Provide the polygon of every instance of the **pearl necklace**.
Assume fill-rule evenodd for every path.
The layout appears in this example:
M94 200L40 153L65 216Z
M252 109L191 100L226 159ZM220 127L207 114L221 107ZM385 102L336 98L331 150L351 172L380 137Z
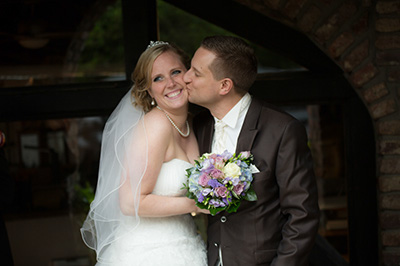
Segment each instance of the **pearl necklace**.
M182 137L188 137L190 133L190 129L188 121L186 120L187 133L185 134L179 129L170 117L163 109L158 106L155 106L164 113L173 126L179 133Z

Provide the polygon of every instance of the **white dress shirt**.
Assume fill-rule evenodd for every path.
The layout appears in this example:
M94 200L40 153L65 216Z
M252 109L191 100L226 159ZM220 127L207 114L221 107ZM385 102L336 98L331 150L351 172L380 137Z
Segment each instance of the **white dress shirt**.
M251 101L251 97L249 93L246 93L236 105L221 119L222 123L223 122L227 125L224 129L224 134L226 134L224 138L224 143L225 149L229 152L233 154L236 150L237 140L244 122L245 117L249 108ZM216 152L214 150L215 139L213 136L212 152ZM216 124L219 120L215 116L214 118Z

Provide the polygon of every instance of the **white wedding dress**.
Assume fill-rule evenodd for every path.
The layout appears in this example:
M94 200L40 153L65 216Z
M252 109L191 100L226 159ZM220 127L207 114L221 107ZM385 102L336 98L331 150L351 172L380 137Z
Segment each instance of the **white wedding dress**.
M185 266L189 265L194 266L203 266L207 265L207 261L206 250L204 242L196 230L196 226L190 214L176 216L157 218L140 218L140 223L136 229L131 233L124 235L112 244L105 257L113 262L112 265L125 266L139 265L143 266L158 265ZM167 196L185 196L185 191L181 189L185 180L185 169L189 168L193 165L177 158L163 164L156 184L152 194ZM129 220L120 228L129 228ZM98 265L110 265L98 262Z

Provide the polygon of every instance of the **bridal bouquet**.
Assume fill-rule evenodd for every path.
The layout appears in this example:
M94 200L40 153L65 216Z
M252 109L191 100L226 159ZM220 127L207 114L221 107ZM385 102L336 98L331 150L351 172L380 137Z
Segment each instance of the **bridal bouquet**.
M253 157L249 152L242 152L238 155L232 154L227 151L221 154L203 154L193 167L186 170L187 182L184 187L187 191L186 196L196 201L196 205L202 209L208 209L212 215L224 210L230 213L236 212L240 205L242 200L254 201L258 200L256 194L252 187L253 173L257 172L256 167L252 165Z

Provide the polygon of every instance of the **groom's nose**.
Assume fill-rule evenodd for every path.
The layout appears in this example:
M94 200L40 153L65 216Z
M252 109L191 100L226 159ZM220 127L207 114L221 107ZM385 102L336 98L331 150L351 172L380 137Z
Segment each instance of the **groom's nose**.
M192 70L191 68L184 74L183 79L183 81L186 83L190 83L191 81L190 77Z

